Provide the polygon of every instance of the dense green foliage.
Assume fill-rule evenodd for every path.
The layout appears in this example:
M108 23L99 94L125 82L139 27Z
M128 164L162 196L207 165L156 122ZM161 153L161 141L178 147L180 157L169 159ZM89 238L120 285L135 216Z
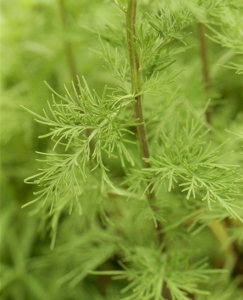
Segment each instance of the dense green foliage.
M44 299L171 300L240 300L243 292L243 158L242 154L243 122L243 85L242 81L243 63L243 1L216 0L164 1L130 0L103 1L27 0L2 1L2 22L1 138L2 165L1 170L1 299L12 300Z

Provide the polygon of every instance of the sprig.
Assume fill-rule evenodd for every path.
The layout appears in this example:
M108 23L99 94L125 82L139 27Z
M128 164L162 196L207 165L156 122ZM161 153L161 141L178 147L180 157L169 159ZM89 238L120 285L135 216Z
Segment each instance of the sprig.
M162 186L167 186L167 190L171 191L176 188L186 193L186 199L190 200L195 199L199 199L207 202L209 210L213 209L214 203L217 202L228 211L229 215L235 218L242 220L239 211L241 207L234 203L234 199L241 195L241 187L242 177L239 166L220 162L224 159L218 152L222 146L212 149L211 144L205 145L205 135L207 131L203 132L202 123L192 121L188 122L186 127L181 128L177 122L175 129L170 136L162 135L161 140L163 144L158 154L145 160L151 164L151 168L140 171L135 171L135 175L142 181L147 177L148 184L153 186L153 190L159 191ZM132 183L131 188L135 187Z
M56 202L60 197L64 197L70 191L75 191L80 184L77 179L76 171L78 170L84 181L86 178L86 168L91 167L90 161L94 162L92 169L100 168L103 175L101 179L113 185L107 174L108 170L103 161L104 152L113 157L115 148L119 153L119 157L124 167L126 159L131 165L135 165L133 159L126 147L125 144L133 142L125 136L134 134L128 128L135 125L136 121L127 117L124 113L126 106L134 99L134 95L126 96L107 95L106 87L100 97L95 91L91 92L85 80L83 78L84 87L80 86L81 95L78 95L74 88L75 96L74 98L66 88L66 96L64 97L52 90L55 95L63 101L57 102L53 96L52 104L48 103L51 117L44 110L44 115L41 116L27 109L34 116L36 121L49 127L51 131L39 138L51 137L54 143L53 151L59 146L65 146L64 150L72 153L49 154L41 153L47 157L42 162L49 166L36 175L30 177L25 180L28 183L36 184L43 189L36 192L37 198L32 203L44 198L44 203L49 200L55 199ZM93 149L89 146L92 142Z
M97 272L92 272L92 274L114 275L114 279L124 280L124 279L128 280L128 284L122 291L123 294L130 292L128 296L123 297L122 300L133 300L137 299L156 300L160 300L164 299L162 292L165 285L169 288L172 299L179 300L189 300L190 298L189 293L207 295L210 293L199 288L199 284L209 280L209 275L216 272L215 271L206 269L207 265L204 260L198 262L189 266L187 261L181 252L174 253L171 257L165 254L162 257L160 252L150 248L142 247L135 247L124 250L126 254L121 265L124 270L123 271ZM125 266L128 262L132 263L130 267ZM172 271L170 266L174 266Z

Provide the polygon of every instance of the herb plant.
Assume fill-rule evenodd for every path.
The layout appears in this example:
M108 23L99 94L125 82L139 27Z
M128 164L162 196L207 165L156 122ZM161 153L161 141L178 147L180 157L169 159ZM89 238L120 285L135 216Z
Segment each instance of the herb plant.
M104 70L89 70L84 77L75 60L80 59L68 36L68 4L61 0L58 2L65 38L63 45L72 82L62 95L47 80L46 85L52 95L52 99L43 111L31 109L25 102L22 107L29 112L39 125L40 138L49 141L38 149L38 174L29 175L25 182L34 186L34 197L22 205L32 215L27 222L29 242L38 243L34 238L37 226L42 236L48 233L51 238L51 250L45 248L37 254L22 260L23 267L18 269L19 274L24 274L24 292L20 298L9 291L9 284L21 280L4 264L4 275L3 296L8 299L39 299L71 299L182 300L241 299L243 282L242 277L243 252L242 235L243 210L242 199L242 88L240 84L242 73L243 35L242 31L243 13L241 1L213 0L159 1L116 0L101 4L110 8L110 22L96 30L90 26L79 30L93 35L99 46L93 46L93 55L103 59ZM235 77L235 95L225 96L223 87L219 83L225 72ZM26 249L24 256L29 257Z

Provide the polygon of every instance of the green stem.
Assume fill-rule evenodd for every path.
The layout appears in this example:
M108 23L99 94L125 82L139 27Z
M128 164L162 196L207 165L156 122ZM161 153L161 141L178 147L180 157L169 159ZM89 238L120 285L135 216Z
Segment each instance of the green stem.
M136 22L137 0L128 0L127 17L127 39L129 56L131 73L131 85L132 91L135 96L135 101L134 110L135 118L139 120L139 125L137 125L137 134L142 158L149 158L150 156L145 124L142 107L142 97L141 93L142 87L142 75L141 70L139 64L139 57L136 48L136 28L135 26ZM149 184L148 187L149 193L148 198L150 202L151 209L155 212L159 211L155 203L156 198L153 185ZM162 225L160 221L157 224L158 237L161 244L164 239L164 235L162 232ZM143 160L142 163L144 168L150 168L150 163Z
M142 105L142 97L141 93L142 87L142 77L141 70L139 64L139 57L136 48L136 27L135 29L136 20L137 0L128 0L127 17L127 37L129 57L130 62L131 76L131 81L132 93L134 93L135 97L134 114L139 123L137 126L137 132L140 148L142 158L149 158L149 150L143 114ZM151 165L143 160L143 167L148 169Z
M127 38L129 57L130 62L131 80L131 84L132 92L135 96L135 101L134 110L135 118L139 121L139 125L137 125L137 132L140 149L141 154L142 158L148 158L150 157L147 137L145 123L143 115L142 102L142 73L140 67L139 61L139 57L138 53L136 49L136 22L137 0L128 0L127 15L126 23L127 25ZM156 199L153 186L149 184L149 193L148 197L150 204L151 208L155 213L158 211L158 207L156 205ZM162 231L162 224L158 220L156 228L160 244L164 243L164 234ZM170 292L164 284L162 295L166 294L168 300L172 299ZM143 160L142 164L144 168L150 168L150 163ZM166 251L165 246L162 251Z

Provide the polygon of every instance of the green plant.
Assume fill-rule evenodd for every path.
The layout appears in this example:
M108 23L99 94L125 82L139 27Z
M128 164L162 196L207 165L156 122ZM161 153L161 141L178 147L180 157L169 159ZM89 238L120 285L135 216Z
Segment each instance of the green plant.
M40 232L51 234L51 251L33 258L29 263L29 270L35 274L31 280L37 287L36 297L84 299L152 299L171 299L175 300L198 299L220 299L227 294L228 299L239 299L242 292L242 282L236 262L242 264L242 161L241 144L232 131L242 137L240 117L233 117L227 113L228 105L221 105L220 87L205 84L200 78L200 51L196 51L192 44L200 45L195 25L199 23L207 27L212 40L239 50L230 40L229 32L217 30L219 20L224 27L235 16L242 19L237 10L242 7L239 1L165 1L148 3L142 0L138 5L136 0L116 0L112 7L117 22L100 29L96 35L100 42L100 51L95 51L104 59L106 72L110 73L104 88L93 89L85 77L74 77L74 56L68 41L64 42L73 81L72 89L65 87L64 97L47 84L54 97L42 113L37 113L24 106L40 125L49 127L39 138L51 139L52 145L39 152L39 174L28 177L25 181L36 186L33 200L23 205L31 208L32 215L40 220ZM66 23L64 2L60 1L64 27ZM210 104L210 118L205 118L209 105L208 97L212 97ZM45 274L53 280L52 285L46 283ZM242 73L237 66L238 77ZM193 59L187 59L191 52ZM226 14L221 18L222 10ZM222 64L228 63L222 58ZM71 289L65 290L66 284ZM226 116L222 122L222 115Z

